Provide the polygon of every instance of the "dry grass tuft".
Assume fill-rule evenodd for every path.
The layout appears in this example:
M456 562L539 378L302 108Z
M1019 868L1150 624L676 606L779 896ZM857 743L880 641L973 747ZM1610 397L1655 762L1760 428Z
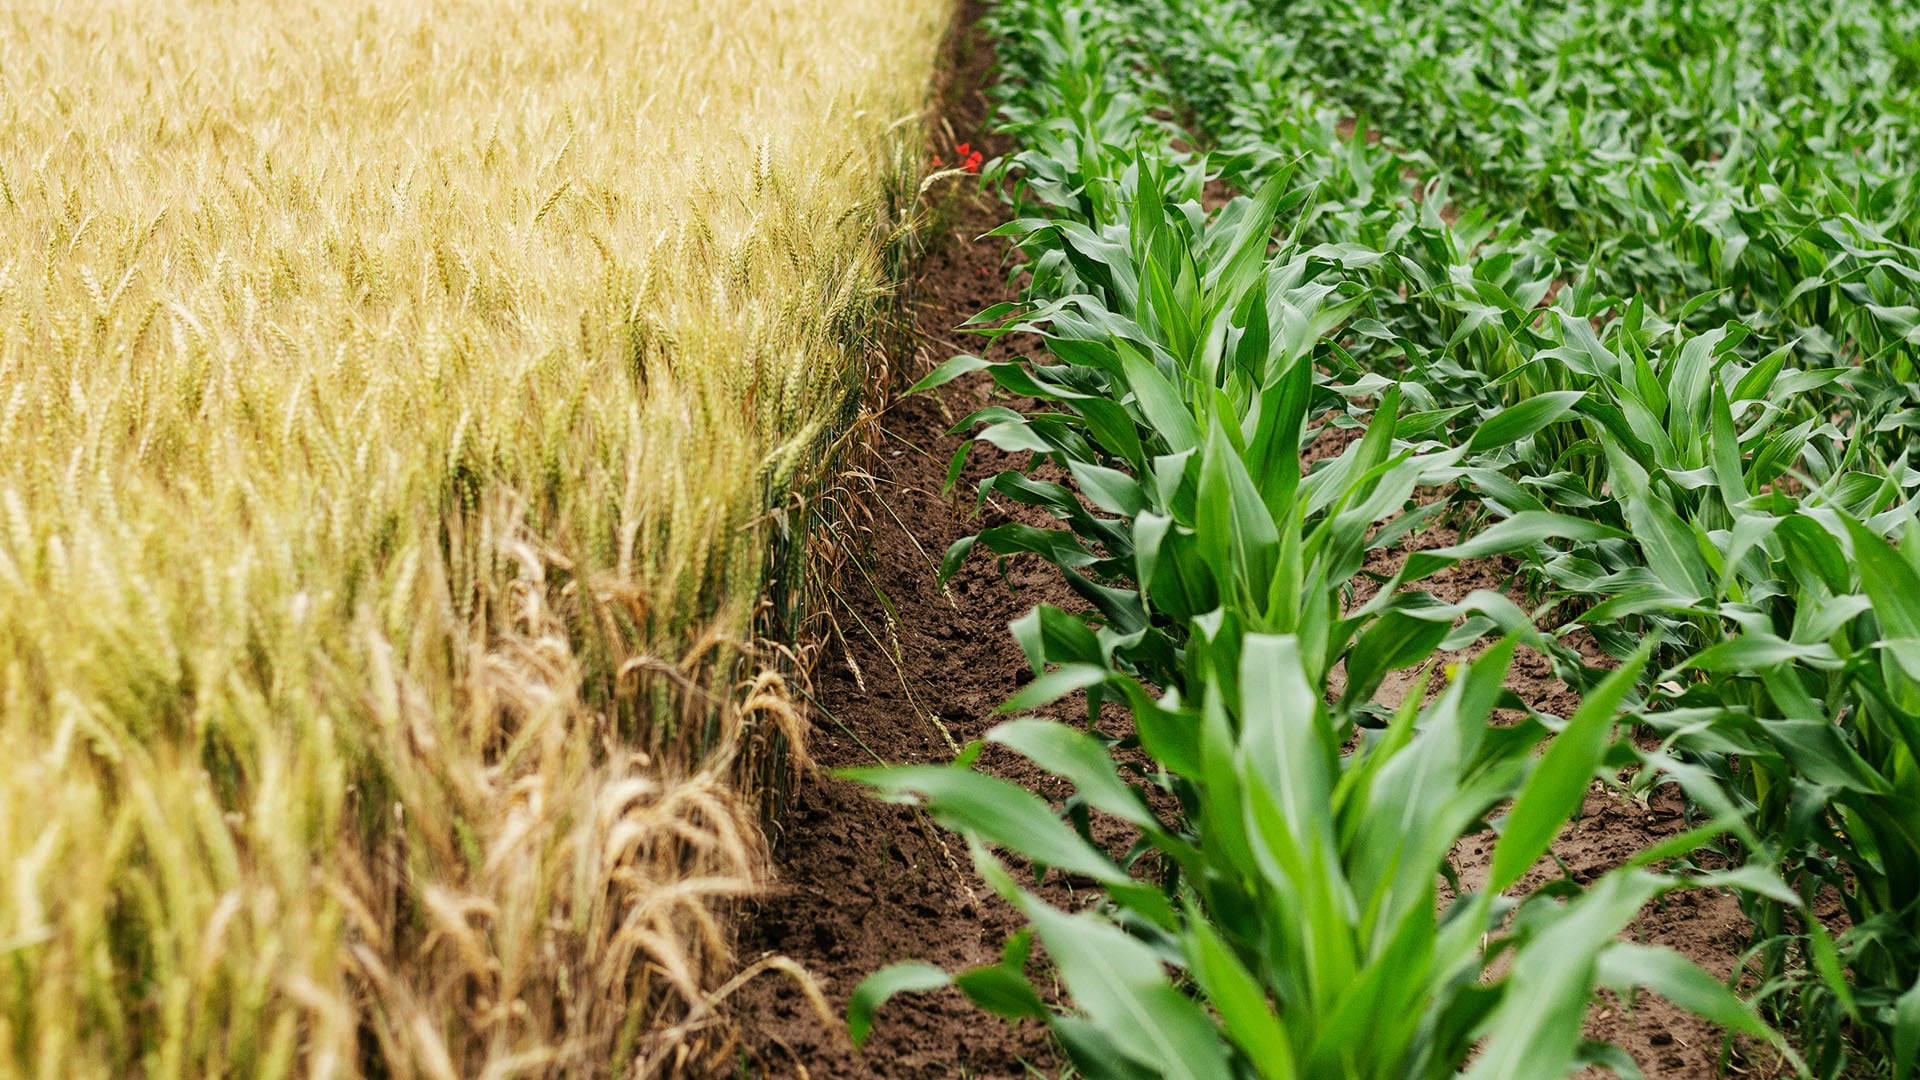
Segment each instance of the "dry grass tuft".
M844 427L888 286L886 241L911 196L919 112L949 8L942 0L256 2L84 0L0 14L0 570L0 1076L481 1077L647 1074L678 1065L706 1021L729 935L718 911L754 886L764 857L754 784L793 756L803 722L754 644L769 567L788 580L806 519L792 509Z

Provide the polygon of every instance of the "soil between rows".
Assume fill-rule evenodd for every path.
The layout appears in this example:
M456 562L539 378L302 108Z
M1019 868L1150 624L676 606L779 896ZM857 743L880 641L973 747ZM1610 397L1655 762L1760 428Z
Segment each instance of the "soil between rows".
M1021 921L973 872L964 844L912 808L881 803L828 770L880 763L943 763L998 722L993 710L1031 677L1006 624L1039 603L1081 607L1052 568L1031 557L1013 558L1003 572L985 555L970 559L944 590L936 582L936 563L952 541L1010 517L1051 526L1043 515L991 503L976 515L973 496L977 480L1019 462L988 447L977 447L953 496L942 493L948 462L962 440L946 431L960 418L989 403L1018 404L975 375L932 394L898 397L886 408L871 469L869 549L839 585L835 634L815 671L812 756L821 768L802 782L774 839L776 886L751 914L741 945L742 958L784 955L810 971L837 1015L828 1024L792 981L767 975L740 989L731 1003L743 1036L742 1074L826 1078L1028 1077L1058 1075L1063 1065L1039 1024L1011 1026L974 1008L955 991L898 997L882 1010L865 1051L854 1053L842 1023L848 994L868 973L897 960L923 960L951 970L994 961ZM955 328L986 306L1018 297L1004 274L1005 247L982 236L1006 218L1003 204L971 194L959 198L911 284L911 310L919 346L906 383L960 351L1000 358L1038 348L1032 340L967 338ZM1595 787L1582 814L1527 881L1534 886L1564 871L1586 881L1685 826L1676 797L1630 801ZM1632 1008L1609 996L1590 1013L1588 1035L1622 1045L1649 1077L1709 1076L1718 1072L1719 1031L1658 999L1645 996ZM1745 924L1731 895L1692 889L1644 912L1623 938L1671 946L1725 978L1744 942ZM992 44L978 23L984 4L965 3L941 104L955 139L1002 154L1007 144L986 132ZM1564 713L1572 697L1538 656L1523 653L1511 680L1514 691L1545 710ZM1506 588L1509 568L1491 562L1457 567L1427 584L1442 600L1457 600L1476 588ZM1024 758L989 751L982 767L1048 795L1059 795ZM1492 844L1485 835L1464 840L1454 854L1464 882L1484 874ZM1076 901L1058 885L1046 890L1049 900L1071 907Z
M1075 597L1039 559L1014 560L1004 579L987 558L970 560L944 589L936 581L937 562L952 542L993 523L996 507L975 517L971 493L978 479L1016 463L991 449L976 453L953 496L943 493L948 462L962 441L947 429L992 396L992 385L976 377L933 395L898 396L884 410L866 498L869 548L840 583L835 633L814 672L812 756L821 769L802 783L774 840L777 886L752 915L740 955L785 954L809 970L841 1016L852 987L886 963L914 958L954 969L993 961L1021 921L974 873L964 844L913 808L881 803L827 770L885 763L943 763L998 722L992 711L1030 677L1006 625L1040 601L1072 606ZM754 1074L839 1078L1010 1077L1058 1073L1060 1064L1039 1024L1013 1027L976 1009L956 991L903 996L883 1010L864 1052L854 1053L841 1022L827 1027L792 981L764 976L734 998ZM1001 204L970 191L956 199L909 286L917 355L902 375L903 387L955 353L983 350L955 328L986 306L1017 297L1005 278L1000 241L980 238L1004 219ZM1003 153L1007 144L982 130L991 107L984 93L994 70L990 39L978 24L984 4L964 3L941 103L945 128L989 154ZM1005 778L1036 787L1040 773L1012 754L989 754L984 763ZM1038 344L1002 339L987 356Z

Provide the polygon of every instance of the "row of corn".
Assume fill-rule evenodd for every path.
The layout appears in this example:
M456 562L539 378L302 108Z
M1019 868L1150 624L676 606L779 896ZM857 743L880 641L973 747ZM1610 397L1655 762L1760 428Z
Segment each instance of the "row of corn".
M1064 808L971 767L978 747L951 766L871 769L862 778L967 835L978 869L1029 921L996 965L955 973L909 962L871 977L849 1010L856 1038L890 994L955 984L990 1012L1045 1020L1080 1073L1093 1077L1547 1077L1593 1064L1637 1076L1631 1057L1582 1033L1596 991L1645 987L1725 1029L1728 1052L1786 1073L1912 1076L1920 1055L1920 528L1920 476L1907 463L1920 335L1920 200L1898 163L1919 131L1910 14L1841 3L1799 13L1725 0L1669 11L1643 5L1326 1L1009 0L999 7L1003 122L1022 149L995 167L1019 213L1001 232L1023 256L1024 299L976 318L981 335L1040 334L1048 355L1018 362L957 357L922 385L981 370L1030 407L989 406L961 426L1030 464L983 481L980 498L1038 508L1060 525L997 524L948 554L1038 555L1059 567L1082 609L1039 608L1012 627L1036 678L1006 709L1022 714L1083 693L1084 724L1023 716L987 736L1070 785ZM1628 799L1671 785L1685 795L1689 827L1580 882L1543 861L1598 779ZM1752 948L1724 982L1673 950L1622 939L1643 906L1674 889L1732 889L1752 922ZM1508 688L1519 653L1535 652L1579 701L1560 715ZM1463 563L1500 567L1511 588L1435 596L1435 577ZM1485 870L1457 871L1456 846L1477 836L1492 847ZM1121 822L1129 845L1095 842L1101 820ZM1218 184L1245 193L1207 210Z

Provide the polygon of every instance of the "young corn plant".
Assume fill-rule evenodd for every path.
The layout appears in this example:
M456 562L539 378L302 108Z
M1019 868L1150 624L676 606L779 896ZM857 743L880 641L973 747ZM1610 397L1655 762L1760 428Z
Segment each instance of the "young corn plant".
M1064 530L1006 523L956 543L944 563L945 574L977 547L1002 555L1036 553L1053 562L1099 615L1106 650L1126 669L1169 688L1190 675L1180 658L1193 621L1229 611L1251 633L1298 634L1314 681L1324 682L1357 640L1404 640L1418 657L1450 635L1453 609L1396 586L1413 584L1464 558L1533 553L1548 538L1596 540L1621 535L1600 524L1543 511L1518 515L1466 543L1419 553L1365 603L1352 603L1351 584L1370 550L1394 544L1431 517L1432 508L1407 509L1414 493L1460 477L1466 456L1533 435L1567 409L1517 409L1486 424L1477 438L1460 447L1422 450L1413 442L1446 413L1404 413L1400 386L1384 389L1363 435L1336 458L1303 476L1298 462L1317 413L1344 412L1354 388L1320 385L1315 365L1339 349L1328 337L1357 307L1362 296L1335 261L1285 245L1269 256L1269 235L1291 197L1277 181L1253 199L1236 199L1209 220L1194 203L1169 204L1157 163L1142 156L1127 170L1124 219L1101 230L1070 220L1037 224L1019 242L1062 254L1035 286L1059 284L1081 290L1034 306L1013 323L984 333L1041 332L1057 362L1028 364L958 357L921 382L928 389L969 371L988 370L1002 387L1052 406L1026 414L995 405L962 421L983 442L1032 457L1029 469L1005 471L982 482L980 493L1043 508L1066 524ZM1361 710L1389 668L1349 680L1340 708ZM1525 619L1509 602L1482 617L1512 626ZM1073 485L1034 476L1041 463L1052 463Z
M1597 481L1577 477L1533 488L1544 497L1580 493L1569 513L1587 513L1630 531L1633 540L1583 543L1543 567L1553 585L1591 603L1577 619L1622 656L1635 637L1655 640L1665 670L1652 681L1641 719L1676 749L1706 764L1736 796L1765 847L1758 858L1785 866L1801 896L1795 905L1750 893L1769 996L1797 993L1817 1066L1828 1073L1843 1062L1842 1033L1872 1045L1902 1073L1900 1048L1920 1037L1920 997L1913 957L1920 954L1920 775L1914 771L1917 724L1898 660L1919 578L1881 537L1913 534L1920 482L1902 457L1887 465L1805 403L1843 378L1837 370L1791 370L1781 349L1749 365L1736 354L1742 328L1687 338L1676 348L1650 349L1635 307L1607 337L1611 350L1592 334L1572 333L1557 357L1589 391L1575 407L1589 429L1586 464L1603 470ZM1825 889L1839 896L1851 926L1836 948L1819 922L1805 917ZM1814 979L1789 978L1795 955L1807 958Z
M1536 581L1577 605L1577 622L1621 658L1651 638L1657 654L1640 709L1644 720L1730 785L1766 849L1794 867L1800 905L1750 892L1775 996L1799 986L1824 1016L1847 1019L1896 1071L1912 1058L1910 945L1915 917L1902 892L1912 819L1906 713L1884 659L1900 654L1894 567L1860 575L1913 514L1905 448L1916 420L1916 182L1905 167L1920 133L1912 7L1854 2L1784 12L1745 0L1708 0L1679 12L1635 4L1436 0L1390 7L1377 0L1119 0L1099 5L1036 1L1003 5L1001 18L1073 8L1103 29L1084 54L1109 75L1123 56L1155 109L1191 120L1189 135L1242 191L1286 175L1312 194L1287 206L1291 235L1364 297L1360 309L1315 352L1311 417L1356 424L1335 410L1394 369L1421 420L1399 417L1402 436L1481 444L1458 464L1456 503L1515 520L1549 512L1586 519L1607 531L1538 557ZM1840 891L1853 927L1828 946L1803 909L1823 885ZM1132 555L1091 538L1081 545L1088 577L1117 588ZM1785 945L1812 956L1817 979L1785 979ZM1545 424L1510 441L1484 434L1519 415ZM1861 558L1851 519L1875 539ZM1817 1066L1829 1073L1840 1059L1822 1044ZM1808 1030L1839 1029L1809 1013Z
M1898 1077L1911 1076L1920 1044L1920 754L1920 699L1912 643L1920 622L1920 531L1909 527L1898 550L1850 514L1812 505L1772 519L1745 518L1735 529L1744 562L1783 594L1770 605L1789 620L1782 624L1735 600L1721 606L1744 615L1744 625L1662 674L1645 720L1677 749L1706 764L1737 797L1768 849L1761 856L1786 868L1803 901L1795 906L1753 896L1747 905L1760 935L1766 996L1776 1008L1793 1008L1809 1030L1809 1052L1822 1074L1838 1073L1850 1049L1868 1049ZM1836 940L1821 921L1804 916L1825 896L1837 898L1847 921Z
M1310 647L1297 635L1256 633L1194 646L1238 665L1233 680L1212 680L1198 697L1162 696L1102 666L1091 636L1041 654L1098 675L1131 704L1134 724L1157 758L1149 777L1178 769L1185 778L1179 819L1170 821L1120 768L1100 735L1041 719L1012 720L988 736L1074 785L1066 822L1031 792L968 768L978 746L953 765L871 769L854 773L889 797L923 803L940 822L967 835L981 873L1027 917L1072 1005L1050 1007L1035 984L1026 933L1011 940L1001 963L952 974L920 963L877 972L853 994L848 1020L857 1043L870 1031L875 1009L894 993L955 985L989 1012L1046 1020L1077 1068L1088 1077L1455 1077L1553 1077L1596 1061L1635 1074L1617 1049L1581 1042L1581 1027L1595 986L1649 987L1736 1032L1778 1044L1778 1038L1725 986L1672 951L1616 940L1644 903L1675 887L1729 882L1780 890L1752 872L1685 877L1652 872L1654 863L1682 855L1738 821L1734 816L1652 847L1582 890L1562 881L1519 896L1514 892L1574 812L1609 751L1614 720L1639 671L1639 660L1614 673L1554 735L1535 715L1509 726L1491 723L1496 708L1518 704L1502 688L1519 636L1509 635L1462 669L1428 705L1417 687L1381 729L1356 732L1337 721L1311 674ZM1018 882L1002 857L1103 890L1106 903L1070 914ZM1498 834L1485 880L1463 882L1448 861L1459 839L1490 828ZM1091 841L1087 821L1095 812L1127 824L1139 839L1119 859Z
M1048 1008L1027 973L1029 940L1016 937L1001 964L952 976L920 964L886 969L857 992L849 1018L858 1039L887 995L954 982L994 1012L1047 1018L1081 1071L1094 1076L1451 1076L1480 1045L1479 1076L1556 1075L1583 1061L1618 1057L1580 1044L1580 1025L1596 985L1645 982L1759 1039L1772 1036L1724 986L1670 954L1612 942L1645 901L1686 881L1647 870L1719 833L1717 825L1651 851L1585 895L1565 885L1508 896L1551 843L1614 748L1608 734L1639 665L1618 672L1566 723L1536 715L1501 688L1520 637L1545 644L1511 600L1483 592L1452 606L1402 588L1464 558L1534 551L1549 538L1595 541L1619 534L1603 525L1543 512L1517 515L1469 541L1417 554L1365 603L1348 594L1368 550L1407 535L1428 513L1407 508L1414 492L1462 476L1461 460L1534 434L1567 413L1569 400L1511 412L1466 446L1433 450L1411 442L1436 425L1434 413L1402 414L1402 388L1381 384L1366 432L1335 460L1302 476L1299 459L1313 419L1368 395L1315 374L1362 297L1337 258L1272 241L1275 224L1298 199L1280 180L1208 217L1193 197L1195 171L1140 152L1109 156L1112 220L1033 219L1008 228L1032 257L1035 301L994 333L1042 332L1051 361L1001 364L962 356L927 378L925 388L978 369L1042 406L1027 414L996 407L966 419L980 440L1055 466L1073 486L1017 469L986 479L981 492L1048 509L1066 529L1002 524L954 547L947 568L974 549L1035 553L1056 563L1093 610L1083 617L1044 607L1015 626L1037 678L1009 707L1024 710L1085 690L1091 729L1023 719L992 736L1075 785L1067 823L1030 793L970 769L973 751L951 767L869 770L854 774L894 797L923 800L940 820L970 835L982 873L1030 918L1076 1009ZM1491 625L1509 635L1425 707L1422 686L1391 708L1372 702L1386 674L1478 638ZM1111 906L1068 916L1013 880L992 848L1102 887ZM1465 886L1449 870L1448 852L1509 806L1489 880ZM1139 843L1118 860L1090 841L1095 811L1139 830ZM1120 740L1098 734L1104 701L1128 705L1134 733ZM1178 806L1164 816L1122 768ZM1520 710L1518 724L1490 724L1496 706ZM1453 877L1445 912L1436 916L1441 876ZM1495 973L1512 952L1516 975Z
M1517 5L1509 0L1434 0L1389 8L1375 0L1275 4L1270 0L1122 0L1130 33L1172 97L1163 107L1191 118L1190 142L1219 150L1230 180L1245 186L1304 157L1328 184L1312 210L1326 243L1367 243L1413 271L1407 302L1431 303L1416 282L1481 279L1472 244L1458 247L1466 273L1430 259L1423 218L1457 216L1461 240L1481 227L1517 233L1573 271L1540 282L1578 278L1603 295L1636 296L1699 332L1740 320L1813 366L1853 366L1912 383L1920 268L1914 230L1920 187L1904 166L1920 133L1920 111L1909 84L1885 82L1915 68L1909 6L1841 3L1789 13L1748 0L1717 0L1655 18L1635 3ZM1453 305L1532 308L1527 290L1433 298ZM1438 349L1453 333L1384 321L1411 344ZM1847 100L1845 112L1808 103ZM1740 80L1698 78L1736 69Z
M1880 536L1889 519L1911 521L1911 506L1897 506L1860 521L1853 515L1885 502L1870 496L1842 509L1816 490L1802 503L1776 496L1772 513L1746 505L1730 529L1709 531L1664 510L1648 524L1647 563L1655 582L1604 601L1582 617L1602 621L1631 611L1710 638L1689 649L1662 649L1675 660L1652 681L1639 719L1683 756L1705 765L1735 798L1764 847L1737 852L1783 868L1799 893L1798 903L1752 893L1744 899L1761 944L1762 997L1789 1004L1801 1015L1815 1066L1824 1075L1839 1071L1851 1039L1907 1076L1920 1030L1920 827L1920 774L1915 769L1920 730L1904 655L1920 586L1910 539L1898 553ZM1810 914L1826 895L1838 898L1848 926L1835 942ZM1707 586L1699 597L1681 591L1690 580Z

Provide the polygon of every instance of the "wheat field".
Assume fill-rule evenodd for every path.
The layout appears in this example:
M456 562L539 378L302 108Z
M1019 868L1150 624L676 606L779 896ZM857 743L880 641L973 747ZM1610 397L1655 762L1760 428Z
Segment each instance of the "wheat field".
M727 958L726 902L754 888L763 858L757 785L795 755L800 721L755 635L783 618L762 597L788 595L805 494L845 426L888 299L889 245L913 194L923 105L949 7L943 0L530 0L81 0L0 10L0 680L0 1076L472 1077L646 1075L695 1064Z

